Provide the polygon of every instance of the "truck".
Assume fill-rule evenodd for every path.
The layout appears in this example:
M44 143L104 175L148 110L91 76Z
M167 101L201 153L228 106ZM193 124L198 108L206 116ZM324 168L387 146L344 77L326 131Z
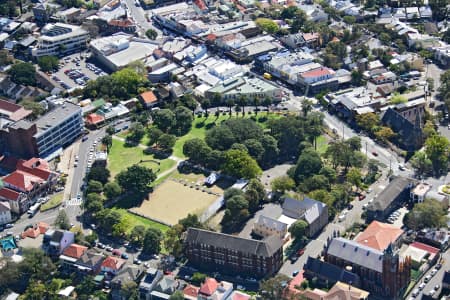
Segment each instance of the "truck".
M30 218L34 216L39 210L41 205L42 204L38 202L36 203L29 208L27 212Z
M272 75L268 73L264 73L263 76L265 79L270 80L272 79Z

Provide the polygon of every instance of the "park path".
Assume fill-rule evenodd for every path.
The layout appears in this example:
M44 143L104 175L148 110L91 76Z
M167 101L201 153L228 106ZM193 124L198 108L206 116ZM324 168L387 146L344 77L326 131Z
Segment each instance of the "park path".
M167 158L173 160L177 163L174 166L167 170L161 173L157 176L157 179L159 179L171 173L177 169L179 164L183 161L185 160L183 159L173 155L171 155ZM112 138L120 141L125 142L125 139L121 137L114 135L113 134ZM143 149L147 149L149 147L145 145L139 143L137 146Z

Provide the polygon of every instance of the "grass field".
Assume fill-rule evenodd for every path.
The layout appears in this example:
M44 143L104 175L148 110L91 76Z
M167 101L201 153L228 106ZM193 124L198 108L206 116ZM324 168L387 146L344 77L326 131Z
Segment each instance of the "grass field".
M49 201L42 205L40 209L41 212L54 208L61 204L63 200L64 193L62 192L55 194L50 197Z
M115 135L124 139L128 136L129 132L127 129L116 134ZM145 134L143 138L140 140L140 144L147 146L149 142L149 138L147 134Z
M219 124L223 121L227 120L231 118L242 118L242 115L240 114L233 113L231 117L227 114L225 115L221 114L218 118L213 114L211 114L207 117L195 117L191 130L187 134L183 136L178 138L173 149L173 155L180 158L185 158L182 150L183 146L186 141L191 139L196 138L204 139L207 129ZM271 113L267 115L268 114L264 112L260 112L257 117L258 123L264 128L266 128L267 120L280 118L280 115ZM256 116L253 114L246 114L243 118L249 118ZM262 120L263 122L258 121Z
M131 210L152 219L161 221L170 224L176 224L181 219L185 217L190 213L201 215L205 209L219 197L213 194L209 194L200 190L186 186L181 183L171 180L167 180L156 188L154 192L149 195L149 200L144 200L140 207L134 208Z
M169 227L165 225L151 220L146 218L135 215L129 212L125 209L116 208L112 208L112 210L116 211L123 217L125 217L128 222L129 226L127 233L130 233L133 228L138 225L141 225L147 228L155 228L161 230L164 234L169 228Z
M156 172L159 170L159 173L169 169L174 166L176 162L170 159L159 160L155 159L153 155L146 155L141 147L125 147L124 142L114 139L113 140L113 144L110 151L108 155L108 168L111 172L111 176L114 177L121 171L134 164L140 163L142 165L150 168ZM161 162L159 166L157 162Z
M317 147L317 152L320 154L324 154L326 152L328 145L328 141L327 139L323 134L316 139Z

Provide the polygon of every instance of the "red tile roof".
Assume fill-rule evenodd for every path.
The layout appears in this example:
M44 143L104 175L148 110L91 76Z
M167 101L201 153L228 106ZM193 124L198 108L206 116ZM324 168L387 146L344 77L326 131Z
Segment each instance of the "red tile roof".
M144 102L148 104L149 103L153 103L158 101L157 97L156 97L152 91L147 91L145 92L140 94L140 96Z
M114 270L120 270L125 263L125 261L119 258L111 256L108 256L103 262L101 266L101 267L108 268Z
M134 26L134 22L128 18L126 19L114 19L109 21L108 24L112 26L123 27L130 27Z
M208 278L210 277L206 278L204 283L202 284L200 288L199 293L204 295L211 296L216 290L218 286L218 282L213 278Z
M88 124L95 125L105 120L105 118L103 116L93 113L91 114L90 114L86 117L86 121Z
M10 174L3 178L3 182L15 187L21 190L28 192L30 191L34 188L35 184L42 183L45 181L41 178L29 173L17 170L16 171Z
M194 3L200 10L206 10L207 8L207 7L204 2L203 0L195 0Z
M363 245L382 251L386 249L390 243L395 242L404 232L403 230L390 224L382 223L377 221L373 221L366 229L355 238L355 241Z
M18 200L20 193L5 187L0 189L0 197L4 199L11 200Z
M49 167L48 162L40 158L32 158L26 161L20 159L18 163L17 164L17 170L19 170L40 178L43 180L48 180L52 173L52 172Z
M330 69L321 67L317 69L305 72L300 75L303 77L316 77L328 75L333 73Z
M199 287L197 287L192 285L188 285L184 288L183 293L184 295L193 297L197 297L199 292Z
M88 248L87 247L76 244L72 244L64 250L63 255L74 258L79 258L86 252Z
M49 226L48 224L43 222L39 222L38 224L31 228L29 228L21 234L22 239L23 238L27 237L34 238L38 237L41 234L43 234L48 230Z
M213 41L218 37L214 34L208 34L206 38L206 39L210 41Z
M235 291L232 296L231 300L248 300L250 299L250 295L245 294L237 291Z
M435 254L439 253L439 249L428 245L420 242L413 242L410 246L426 251L431 254Z

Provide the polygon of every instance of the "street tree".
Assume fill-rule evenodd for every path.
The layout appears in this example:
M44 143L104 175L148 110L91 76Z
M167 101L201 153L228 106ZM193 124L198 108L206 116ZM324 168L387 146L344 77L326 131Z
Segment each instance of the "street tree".
M349 170L347 173L347 181L357 188L360 188L362 184L362 175L360 169L353 167L349 169Z
M289 228L289 232L290 232L292 237L297 241L300 241L306 238L307 231L308 227L308 223L306 221L302 220L298 220Z
M142 194L147 192L151 183L156 179L156 175L154 173L152 169L142 166L136 164L129 167L124 171L121 171L117 176L117 181L120 186L127 192L133 192L137 193Z
M151 29L148 29L145 33L148 38L152 40L155 40L157 38L158 34L156 31L150 28Z
M161 250L161 244L163 236L161 231L158 229L152 228L148 228L145 233L143 243L143 249L142 251L147 254L158 254Z
M102 138L101 143L106 147L107 151L108 152L109 152L112 146L112 136L108 134L106 135Z
M104 185L104 193L108 199L113 199L119 196L122 192L122 190L120 186L116 181L111 181L113 182L108 182L108 183Z
M262 281L260 285L259 293L262 300L279 300L284 298L286 287L291 280L291 278L283 274L279 274L271 278L263 281Z
M423 151L417 151L413 156L411 159L411 164L415 171L417 175L422 176L423 176L429 173L432 169L432 161L428 158L426 153Z
M407 227L415 230L419 230L425 228L438 228L446 226L447 220L447 211L440 202L434 199L425 199L425 202L415 204L413 209L405 215L404 222Z
M88 182L87 189L87 193L102 193L103 191L103 184L101 182L94 180L89 180Z
M65 210L60 210L54 222L54 225L59 228L65 230L67 230L71 228L70 220L69 219Z
M106 184L107 183L110 176L110 172L107 168L98 166L94 167L93 166L88 174L87 179L88 181L93 180L95 180L101 182L102 184Z
M372 132L374 128L380 124L380 120L378 115L374 113L364 113L366 114L361 114L356 116L356 121L359 127L360 127L369 132Z
M390 127L384 126L380 126L376 132L375 130L375 135L378 140L385 143L391 139L396 135Z
M134 226L130 233L130 239L134 244L135 242L138 246L142 246L144 239L146 231L146 229L145 227L141 225Z
M425 152L427 156L431 161L435 174L439 174L442 172L447 170L448 159L449 155L449 143L448 139L438 134L430 136L425 143Z

